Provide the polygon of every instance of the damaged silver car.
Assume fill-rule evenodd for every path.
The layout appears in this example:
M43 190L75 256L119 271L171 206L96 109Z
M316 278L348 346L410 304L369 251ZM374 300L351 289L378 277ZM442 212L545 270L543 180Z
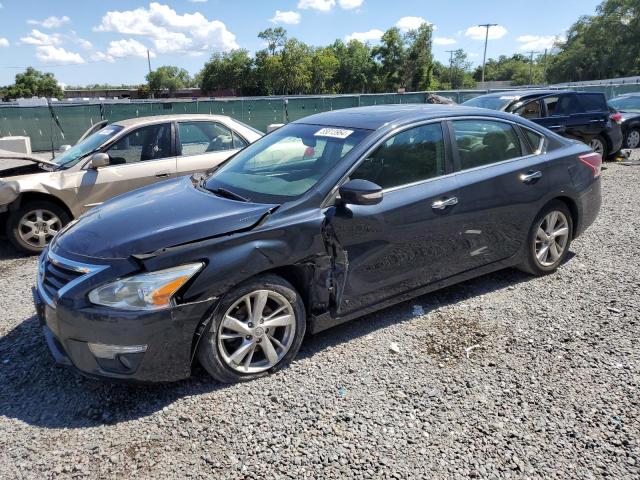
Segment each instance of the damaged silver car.
M88 210L115 196L152 183L213 168L264 134L227 116L203 115L168 115L124 120L108 125L100 124L98 130L84 136L79 142L51 160L10 152L0 152L0 221L5 224L7 237L18 249L31 253L39 253L65 225Z

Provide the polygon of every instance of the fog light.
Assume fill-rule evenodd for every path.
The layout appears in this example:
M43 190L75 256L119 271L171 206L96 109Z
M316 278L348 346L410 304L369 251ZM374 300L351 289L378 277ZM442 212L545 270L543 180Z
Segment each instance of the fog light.
M115 359L118 354L127 354L144 353L147 349L147 345L129 345L125 346L121 345L109 345L93 343L88 343L89 350L92 352L95 357L105 359Z

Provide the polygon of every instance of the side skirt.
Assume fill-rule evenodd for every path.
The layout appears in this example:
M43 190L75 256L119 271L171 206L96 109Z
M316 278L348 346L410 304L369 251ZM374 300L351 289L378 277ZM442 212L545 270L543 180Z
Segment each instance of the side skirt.
M379 302L365 308L341 317L332 317L329 312L316 316L312 316L309 320L308 332L312 334L318 333L330 328L371 313L434 291L478 277L493 272L518 265L522 255L520 252L512 257L459 274L404 293L396 297Z

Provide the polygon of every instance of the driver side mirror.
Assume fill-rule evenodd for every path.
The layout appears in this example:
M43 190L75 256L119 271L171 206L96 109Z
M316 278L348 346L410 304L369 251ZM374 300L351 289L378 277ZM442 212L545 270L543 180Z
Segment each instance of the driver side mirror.
M379 203L382 201L383 195L382 187L370 181L362 179L355 179L347 182L339 188L339 192L340 198L343 204L362 205L374 205Z
M108 166L111 160L107 153L98 152L92 155L89 162L89 168L96 170L102 167Z

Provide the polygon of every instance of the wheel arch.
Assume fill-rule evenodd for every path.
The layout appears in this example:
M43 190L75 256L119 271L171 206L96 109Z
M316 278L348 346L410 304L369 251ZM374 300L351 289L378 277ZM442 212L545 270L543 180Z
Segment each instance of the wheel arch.
M572 226L572 232L571 239L577 238L576 232L579 232L580 224L580 217L578 208L576 202L571 198L567 196L559 196L554 198L543 207L543 210L551 201L559 201L565 204L569 210L571 214Z
M64 202L57 197L46 193L29 191L20 194L16 200L9 206L9 211L14 211L20 208L23 204L38 201L45 201L53 203L64 209L71 219L75 218L75 216L65 202Z

